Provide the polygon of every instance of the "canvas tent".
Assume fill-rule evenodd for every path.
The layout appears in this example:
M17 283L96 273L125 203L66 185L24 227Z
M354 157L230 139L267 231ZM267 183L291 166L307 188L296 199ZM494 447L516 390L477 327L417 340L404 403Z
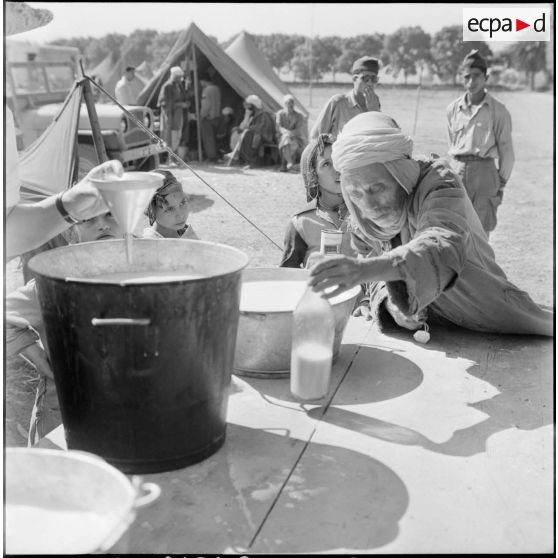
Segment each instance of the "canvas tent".
M153 77L153 72L150 66L147 62L148 61L143 61L141 64L136 67L136 75L143 79L145 83L151 78Z
M59 111L48 128L30 145L19 155L19 178L21 183L20 190L22 202L34 202L62 191L70 186L74 170L76 142L83 92L82 82L76 82Z
M292 93L286 84L280 79L269 62L257 47L254 41L250 35L243 30L225 50L228 55L274 97L277 102L282 105L282 100L285 95ZM300 101L293 95L297 109L307 118L309 113Z
M221 89L222 107L229 106L235 111L235 116L240 120L244 114L243 101L249 94L255 94L262 100L265 110L274 113L281 108L281 103L252 76L240 66L216 43L205 35L193 22L189 27L180 34L163 63L159 72L149 81L140 94L138 100L140 104L156 109L159 92L162 86L169 77L171 66L180 66L187 72L191 72L194 83L198 82L199 74L209 70L210 75L214 68L213 81Z

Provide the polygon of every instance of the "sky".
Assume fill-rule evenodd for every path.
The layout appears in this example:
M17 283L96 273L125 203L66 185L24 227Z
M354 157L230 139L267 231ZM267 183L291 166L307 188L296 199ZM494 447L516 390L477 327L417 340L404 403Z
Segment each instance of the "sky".
M206 34L215 36L221 43L243 30L253 34L287 33L308 36L323 36L338 35L344 37L377 32L390 33L403 26L419 25L431 35L446 25L462 24L462 7L510 6L510 4L489 3L359 3L197 3L177 2L173 3L157 2L27 2L30 6L50 9L54 15L54 20L45 27L17 35L14 39L41 43L60 38L83 37L100 37L113 32L128 35L136 29L153 29L163 32L185 29L192 21Z

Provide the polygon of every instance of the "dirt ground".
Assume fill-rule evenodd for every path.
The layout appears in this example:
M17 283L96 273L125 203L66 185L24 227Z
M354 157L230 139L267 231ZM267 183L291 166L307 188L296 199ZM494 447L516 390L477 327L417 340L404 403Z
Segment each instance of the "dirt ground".
M499 225L490 238L498 261L512 282L530 293L537 302L553 306L554 252L553 140L554 136L553 93L502 92L495 95L506 104L512 115L516 162L499 214ZM201 239L233 245L249 254L251 267L275 267L280 260L284 229L290 216L305 200L301 178L296 174L279 173L277 169L253 169L189 162L190 169L170 169L183 179L184 187L192 196L192 210L190 222ZM415 138L415 154L435 152L444 155L447 149L445 131L445 106L460 94L459 90L422 90L379 87L382 109L395 118L403 130ZM31 366L18 356L5 360L4 441L6 446L25 446L37 378ZM324 103L334 93L350 88L344 85L337 88L313 88L311 94L307 88L292 88L293 92L310 110L310 127ZM10 292L22 284L22 278L17 259L5 265L5 293ZM257 227L269 237L264 236Z

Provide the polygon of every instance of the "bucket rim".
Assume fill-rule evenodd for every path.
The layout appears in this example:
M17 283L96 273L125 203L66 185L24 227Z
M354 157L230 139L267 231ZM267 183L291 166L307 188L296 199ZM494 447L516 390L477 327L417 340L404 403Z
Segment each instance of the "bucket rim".
M159 285L171 283L175 284L182 283L190 283L207 279L207 277L178 278L170 278L165 282L158 281L135 283L121 283L98 280L93 277L76 277L66 276L36 268L42 261L51 257L54 252L70 252L81 246L95 245L109 243L113 244L117 243L125 245L125 239L107 239L66 245L42 252L33 256L28 263L29 270L39 276L65 283L86 283L100 285L135 287L141 287L149 285ZM236 274L246 268L249 262L248 254L236 247L212 241L190 239L144 238L134 238L133 242L157 244L162 243L183 246L190 244L204 245L222 248L239 257L239 263L235 264L232 269L209 275L212 279Z
M54 456L71 461L78 461L89 464L99 469L118 480L119 484L126 488L130 496L130 505L132 505L135 495L135 491L133 486L124 473L123 473L100 456L96 454L82 450L42 448L30 447L9 447L5 449L7 459L10 455L14 456L18 455L41 456Z
M86 546L82 540L83 548L77 549L81 552L94 552L105 547L109 541L115 542L129 526L136 516L134 505L137 495L137 490L127 476L100 456L96 454L82 450L41 448L33 447L12 447L6 449L5 457L6 463L10 457L23 456L41 457L46 456L54 456L74 463L78 462L92 466L117 482L118 487L122 489L121 500L118 509L113 510L113 516L109 525L102 531L90 536ZM8 484L6 481L4 494L6 507L9 503ZM6 474L6 467L3 472Z
M283 281L287 282L307 280L310 276L308 269L304 268L272 267L253 267L245 268L243 272L242 283L247 282ZM292 315L293 310L278 309L246 309L242 307L242 296L239 309L241 316L266 315L271 315L275 316L282 315ZM330 305L333 307L339 306L355 299L358 295L361 289L360 285L357 285L329 300ZM283 269L286 275L299 276L301 279L290 277L275 277L271 279L267 277L257 278L258 272L265 274L272 272L281 274Z

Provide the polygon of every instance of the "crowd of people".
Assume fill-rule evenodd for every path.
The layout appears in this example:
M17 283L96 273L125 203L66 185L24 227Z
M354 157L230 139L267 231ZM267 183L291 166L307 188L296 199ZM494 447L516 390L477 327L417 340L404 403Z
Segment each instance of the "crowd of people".
M160 135L172 151L185 161L200 159L200 150L202 160L211 163L239 164L247 168L279 165L280 172L297 171L301 154L308 141L307 118L295 108L295 98L290 93L284 96L282 109L274 113L266 108L258 95L250 94L243 101L242 114L230 106L223 106L221 89L215 82L215 70L211 66L199 74L200 91L199 98L199 136L202 145L198 145L198 116L195 110L196 99L193 76L178 66L172 66L168 80L163 85L159 93L157 104L160 116ZM167 162L172 166L176 162L169 158Z
M252 94L245 99L243 119L237 124L231 107L221 108L221 94L210 73L202 75L200 130L207 160L219 160L228 145L227 159L255 166L266 160L266 147L275 143L284 171L295 169L298 161L307 204L293 215L287 224L281 266L310 268L310 286L332 297L360 284L363 290L354 313L377 321L379 327L396 327L414 331L431 324L454 325L485 332L553 335L554 312L535 303L528 294L509 282L496 260L487 235L496 227L496 212L514 163L510 116L505 106L486 91L487 63L476 50L467 55L460 69L466 92L446 109L449 144L448 159L414 159L412 139L402 131L394 116L383 113L374 85L378 82L379 61L369 56L359 58L352 67L353 90L346 94L335 95L321 110L306 146L305 118L295 110L293 96L286 95L283 108L275 116L266 111L260 98ZM117 160L100 164L76 185L40 202L23 205L19 200L18 162L10 111L6 108L6 257L14 257L34 248L62 232L69 243L122 237L122 232L90 179L108 174L122 175L123 167ZM6 297L6 354L21 354L37 368L41 378L28 442L34 443L51 427L57 404L33 278L26 285ZM198 238L188 221L189 198L177 176L168 170L158 169L163 181L145 211L149 224L142 233L144 238ZM182 69L174 66L159 95L163 132L169 145L178 149L189 103ZM326 228L343 232L340 254L320 259L320 234Z

